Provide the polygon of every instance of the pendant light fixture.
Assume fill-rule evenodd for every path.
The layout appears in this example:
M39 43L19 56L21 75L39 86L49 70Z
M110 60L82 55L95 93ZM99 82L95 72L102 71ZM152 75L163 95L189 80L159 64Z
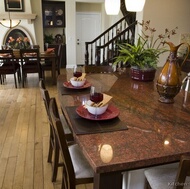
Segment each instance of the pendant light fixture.
M125 3L127 11L134 12L139 12L143 10L145 2L145 0L125 0Z
M118 15L120 10L120 0L105 0L105 6L106 14L109 15Z
M1 21L0 22L1 25L7 28L13 28L19 25L21 21L22 20L14 20L16 19L12 20L11 17L9 9L9 0L5 1L7 2L8 14L8 19L4 19Z

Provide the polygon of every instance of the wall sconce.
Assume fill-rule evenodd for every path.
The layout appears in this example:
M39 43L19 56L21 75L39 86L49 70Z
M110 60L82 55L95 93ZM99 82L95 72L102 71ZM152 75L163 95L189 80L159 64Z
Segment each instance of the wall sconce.
M143 10L144 6L146 0L125 0L125 3L127 11L134 12L139 12Z
M118 15L120 10L120 0L105 0L105 6L106 14L109 15Z

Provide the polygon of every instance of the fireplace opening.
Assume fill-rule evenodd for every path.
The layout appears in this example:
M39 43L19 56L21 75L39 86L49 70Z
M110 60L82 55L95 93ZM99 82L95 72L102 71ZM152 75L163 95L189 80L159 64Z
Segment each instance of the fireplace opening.
M22 38L20 39L24 40L24 38L28 38L28 39L31 45L32 43L33 45L32 39L28 32L23 29L24 28L18 27L16 28L14 28L8 31L5 36L3 41L3 45L4 44L8 43L11 37L16 40L19 38Z

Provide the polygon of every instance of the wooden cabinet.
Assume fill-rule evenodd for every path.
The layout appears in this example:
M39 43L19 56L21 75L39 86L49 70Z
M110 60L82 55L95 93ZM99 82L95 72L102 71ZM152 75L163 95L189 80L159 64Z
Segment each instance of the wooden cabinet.
M43 1L42 5L43 17L43 22L44 28L48 28L61 27L65 27L65 2L56 1L50 2L52 1Z

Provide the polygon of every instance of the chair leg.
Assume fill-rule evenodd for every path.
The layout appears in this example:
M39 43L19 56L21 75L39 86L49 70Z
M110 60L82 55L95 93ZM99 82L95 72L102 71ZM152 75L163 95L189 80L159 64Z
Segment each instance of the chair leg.
M5 78L5 75L1 75L2 83L3 84L5 80L6 76Z
M15 84L15 88L17 88L17 83L16 78L16 74L14 72L14 78Z
M2 85L2 75L0 75L0 82Z
M149 184L149 183L145 177L144 189L151 189L151 188Z
M54 158L53 163L53 169L52 178L52 182L55 182L57 177L57 175L59 164L59 148L57 144L55 144Z
M50 163L52 163L52 159L53 149L52 138L50 135L49 144L49 149L47 162Z
M20 84L21 80L21 73L20 68L17 72L18 81Z

